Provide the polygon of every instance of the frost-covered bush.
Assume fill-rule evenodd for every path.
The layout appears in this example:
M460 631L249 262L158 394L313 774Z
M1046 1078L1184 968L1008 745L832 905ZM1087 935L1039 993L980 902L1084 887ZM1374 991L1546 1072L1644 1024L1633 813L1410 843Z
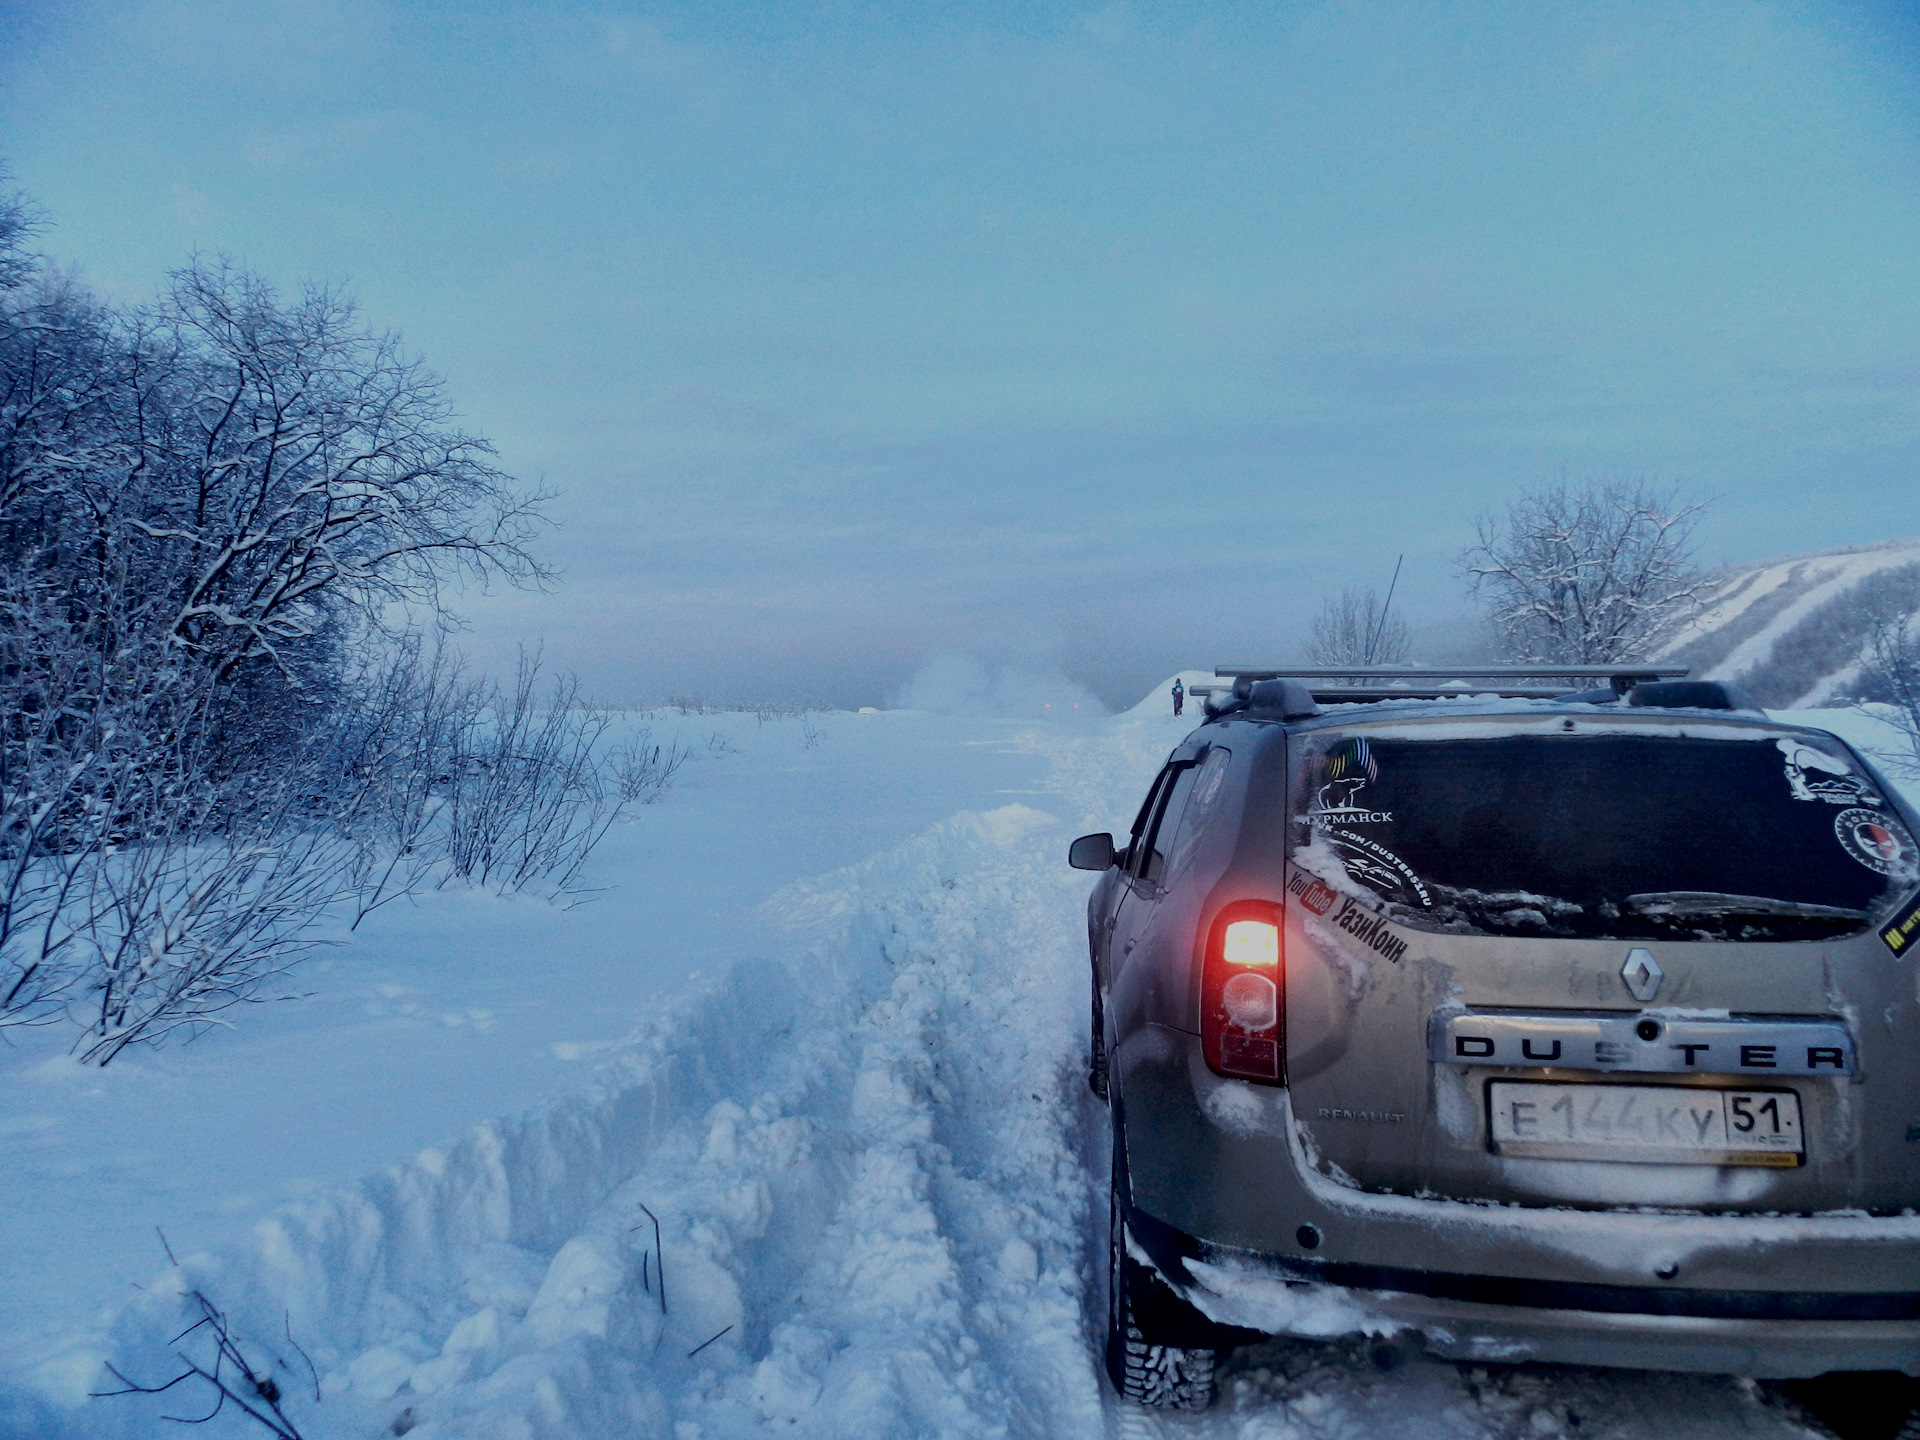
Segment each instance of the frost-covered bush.
M583 700L577 679L563 674L543 685L539 656L522 654L511 688L470 676L443 646L430 651L414 640L361 678L331 752L326 788L341 829L356 841L355 922L391 899L456 879L506 890L546 883L562 894L576 893L581 866L625 804L657 800L690 754L676 742L658 747L645 729L604 753L602 743L612 724L611 712Z
M287 298L229 262L193 260L150 304L106 306L29 253L35 216L20 197L0 195L0 1026L73 1017L84 1026L83 1053L102 1064L124 1047L204 1024L286 967L316 918L342 899L358 898L360 913L421 882L436 864L493 884L573 883L609 808L592 752L604 720L529 712L531 672L503 700L411 637L447 619L442 589L456 575L540 584L545 575L528 550L543 499L494 467L489 445L456 425L439 381L390 336L366 330L346 296L317 286Z
M643 726L616 744L610 754L610 762L620 798L624 803L653 804L662 797L678 772L694 754L676 738L663 742L655 742L651 726Z
M587 856L617 817L622 803L618 788L610 789L595 751L612 723L608 712L583 704L577 679L559 676L541 692L539 658L522 654L512 688L488 687L482 703L457 715L437 841L452 876L505 890L544 880L563 892L574 891Z
M1411 652L1405 620L1393 615L1374 589L1344 586L1338 598L1324 601L1310 626L1305 647L1306 659L1315 666L1350 664L1360 666L1404 664Z
M698 715L717 715L725 712L728 707L722 702L705 696L682 694L668 697L666 705L675 709L683 716Z
M105 1064L132 1043L156 1043L175 1032L226 1023L220 1012L253 998L316 944L311 923L345 892L355 856L352 844L333 826L304 819L289 808L202 838L172 833L105 852L89 868L90 885L82 898L84 920L73 940L79 983L74 1009L85 1022L85 1038L76 1048L82 1060Z
M356 840L355 929L365 916L393 898L418 892L445 858L435 826L458 766L460 740L485 702L485 685L467 676L458 658L439 643L429 652L416 635L363 674L334 758L331 792L339 798L336 810L343 828Z
M8 887L0 909L0 961L7 983L0 1020L18 1023L72 1016L84 1030L76 1047L89 1060L105 1064L127 1046L209 1023L228 1006L249 999L309 945L310 924L350 887L356 843L338 820L343 792L333 784L338 722L346 707L315 714L307 737L283 751L280 764L233 776L211 758L207 728L194 723L211 698L167 675L129 664L119 675L46 664L24 685L25 666L0 666L12 691L0 804L0 870ZM10 654L20 635L0 629L0 653Z

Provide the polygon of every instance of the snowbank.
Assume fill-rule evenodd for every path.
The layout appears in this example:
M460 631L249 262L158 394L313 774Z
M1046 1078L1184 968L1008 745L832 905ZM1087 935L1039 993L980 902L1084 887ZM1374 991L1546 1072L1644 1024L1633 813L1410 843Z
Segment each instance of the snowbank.
M1078 1334L1089 1197L1075 1153L1086 1107L1073 1022L1081 977L1058 962L1074 940L1077 878L1058 864L1060 825L1048 813L1019 804L955 817L889 855L778 894L767 909L793 932L795 949L779 961L748 961L653 1019L580 1092L523 1116L479 1126L455 1143L332 1196L282 1209L227 1255L194 1257L160 1277L116 1325L111 1348L125 1373L153 1380L173 1373L163 1339L181 1328L181 1292L196 1286L299 1379L287 1334L312 1356L322 1401L288 1404L308 1435L362 1434L403 1422L415 1435L662 1434L687 1421L706 1434L744 1433L777 1418L798 1434L983 1433L1025 1413L1050 1434L1085 1429L1100 1408L1094 1373ZM149 1434L156 1401L96 1402L68 1420L73 1434Z
M1144 696L1142 700L1124 713L1127 718L1140 718L1158 716L1171 716L1171 689L1177 679L1188 692L1195 685L1212 686L1230 682L1222 682L1208 670L1183 670L1171 675ZM1188 695L1185 717L1192 726L1202 722L1201 698Z

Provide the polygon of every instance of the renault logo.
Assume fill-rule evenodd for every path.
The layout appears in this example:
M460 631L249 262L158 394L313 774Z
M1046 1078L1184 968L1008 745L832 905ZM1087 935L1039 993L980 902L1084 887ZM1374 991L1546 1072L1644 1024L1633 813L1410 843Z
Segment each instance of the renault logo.
M1653 1002L1659 991L1664 977L1661 969L1646 948L1634 948L1629 953L1620 973L1625 986L1636 1000L1645 1003Z

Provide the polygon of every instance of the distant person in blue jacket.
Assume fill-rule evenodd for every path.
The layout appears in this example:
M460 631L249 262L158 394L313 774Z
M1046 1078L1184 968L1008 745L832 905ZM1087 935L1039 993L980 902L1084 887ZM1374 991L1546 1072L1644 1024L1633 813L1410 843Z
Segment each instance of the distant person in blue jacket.
M1173 705L1173 714L1177 717L1182 715L1185 695L1185 691L1180 679L1176 678L1173 684L1171 692Z

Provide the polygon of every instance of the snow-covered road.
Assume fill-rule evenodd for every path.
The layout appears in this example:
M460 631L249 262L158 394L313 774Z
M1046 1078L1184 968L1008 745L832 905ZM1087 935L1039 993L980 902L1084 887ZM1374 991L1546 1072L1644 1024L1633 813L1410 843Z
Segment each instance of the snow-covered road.
M1380 1352L1364 1343L1264 1347L1233 1359L1218 1408L1202 1417L1152 1417L1114 1402L1100 1374L1106 1115L1084 1086L1086 879L1063 865L1065 841L1086 828L1122 827L1158 762L1186 727L1154 714L1073 727L1041 726L996 740L1043 776L1011 802L954 814L866 859L778 889L758 909L774 953L743 957L663 1004L579 1086L359 1183L284 1206L234 1242L151 1283L112 1324L109 1348L120 1368L147 1381L175 1373L166 1339L181 1327L181 1288L195 1284L228 1312L248 1352L275 1366L288 1414L308 1440L400 1434L482 1440L511 1437L962 1436L1426 1437L1709 1437L1806 1435L1794 1416L1742 1381L1612 1372L1473 1370ZM157 1416L201 1413L185 1385L171 1395L63 1405L15 1390L0 1435L145 1436L171 1430ZM203 1434L266 1434L231 1411Z

